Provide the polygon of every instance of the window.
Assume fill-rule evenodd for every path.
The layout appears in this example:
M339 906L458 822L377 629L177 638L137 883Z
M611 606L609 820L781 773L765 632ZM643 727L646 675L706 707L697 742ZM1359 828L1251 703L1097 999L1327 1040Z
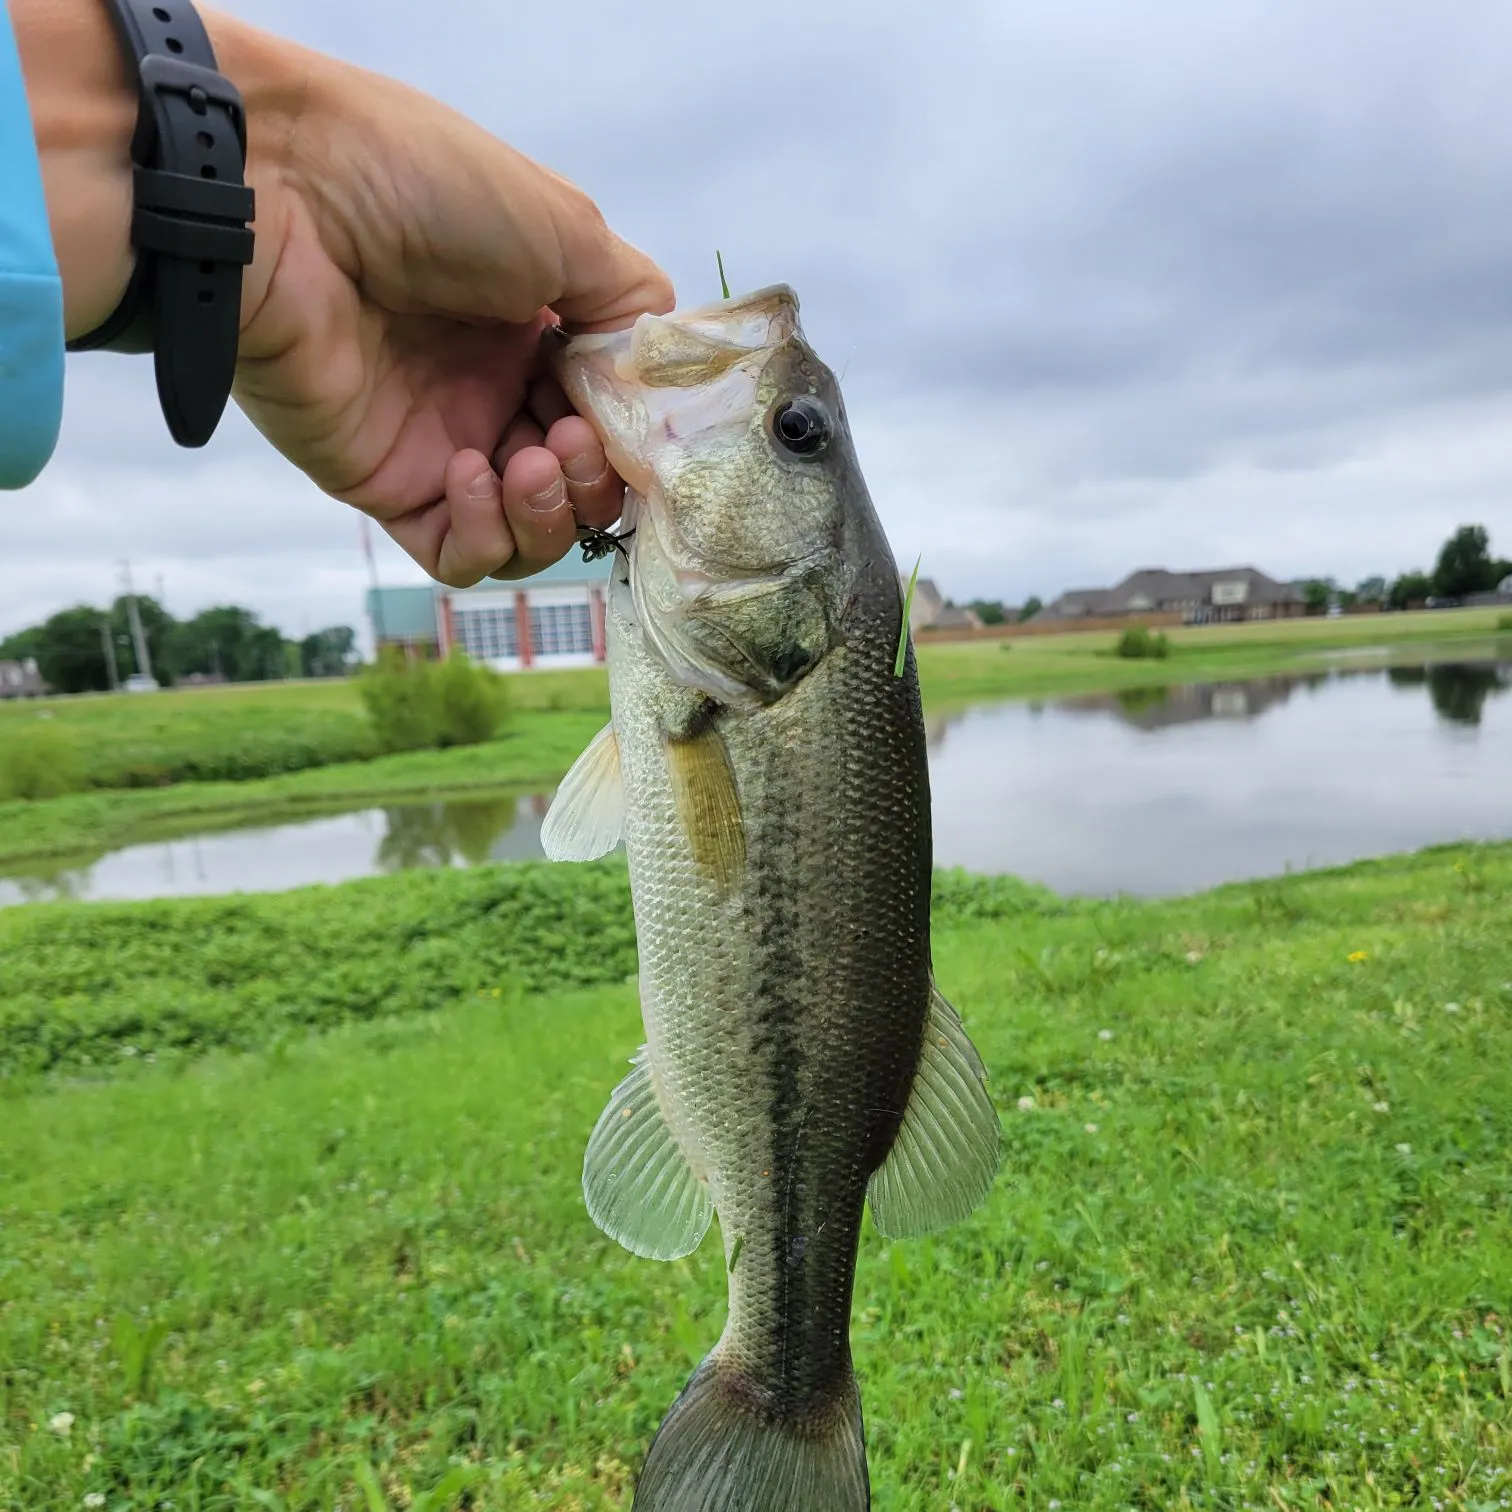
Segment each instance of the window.
M587 603L552 604L532 605L529 610L532 646L537 655L544 656L567 654L591 654L593 647L590 613Z
M518 643L513 603L499 607L461 607L453 601L453 621L456 639L470 658L480 661L518 657Z

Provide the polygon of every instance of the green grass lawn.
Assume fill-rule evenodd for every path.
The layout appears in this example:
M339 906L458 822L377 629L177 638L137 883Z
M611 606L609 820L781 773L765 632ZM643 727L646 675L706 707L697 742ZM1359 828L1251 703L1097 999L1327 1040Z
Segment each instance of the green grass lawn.
M1454 655L1512 654L1512 637L1497 629L1502 615L1495 609L1313 618L1253 624L1166 629L1171 654L1164 660L1125 660L1114 656L1115 632L1086 632L921 645L918 654L926 700L939 706L981 698L1109 691L1265 675L1326 665L1329 656L1380 647L1382 662Z
M0 873L35 872L42 857L77 867L118 846L249 821L336 810L383 799L421 798L488 788L553 786L607 714L607 680L601 669L521 674L509 679L512 715L498 739L484 746L374 759L353 684L343 681L259 685L112 698L99 696L0 707L0 758L8 734L45 715L69 729L106 787L154 772L159 780L203 768L235 779L92 792L33 802L0 802ZM1379 645L1387 658L1512 653L1512 638L1493 639L1495 610L1302 620L1263 625L1205 627L1171 632L1172 654L1167 660L1122 660L1113 655L1112 633L1085 633L921 646L918 654L926 706L936 712L981 699L1157 687L1315 667L1327 653Z
M724 1276L713 1238L689 1261L663 1267L622 1253L588 1224L577 1185L586 1133L639 1038L619 872L614 868L504 868L374 881L274 898L16 910L0 921L0 1002L56 993L75 1018L93 1001L91 1064L61 1053L43 1080L17 1066L0 1103L0 1505L17 1508L373 1509L465 1505L478 1509L624 1509L650 1432L722 1323ZM1066 902L1006 880L943 878L936 915L936 968L985 1055L1006 1133L1006 1167L991 1202L970 1224L932 1241L862 1243L854 1331L879 1512L1002 1509L1503 1509L1512 1496L1512 846L1452 849L1159 903ZM192 1054L217 1041L216 986L248 1011L238 1053Z

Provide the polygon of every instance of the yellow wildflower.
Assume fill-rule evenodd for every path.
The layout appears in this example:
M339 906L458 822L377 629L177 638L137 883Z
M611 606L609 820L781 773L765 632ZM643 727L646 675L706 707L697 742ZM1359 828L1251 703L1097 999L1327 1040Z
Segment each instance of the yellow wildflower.
M1364 962L1368 957L1368 953L1363 950L1356 950L1348 954L1347 960L1351 963L1357 964Z

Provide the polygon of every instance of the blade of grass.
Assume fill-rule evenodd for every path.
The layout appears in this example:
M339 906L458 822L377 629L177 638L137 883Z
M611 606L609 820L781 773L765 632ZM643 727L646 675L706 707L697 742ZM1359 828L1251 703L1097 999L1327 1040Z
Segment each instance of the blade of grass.
M910 578L904 598L899 640L894 667L894 677L901 677L905 666L910 627L911 609L922 559L921 554L917 559Z
M363 1459L359 1459L354 1462L354 1477L364 1497L368 1512L388 1512L387 1503L376 1476L370 1465Z
M716 256L723 299L728 301L731 297L730 290L726 277L722 259L722 253L716 249Z

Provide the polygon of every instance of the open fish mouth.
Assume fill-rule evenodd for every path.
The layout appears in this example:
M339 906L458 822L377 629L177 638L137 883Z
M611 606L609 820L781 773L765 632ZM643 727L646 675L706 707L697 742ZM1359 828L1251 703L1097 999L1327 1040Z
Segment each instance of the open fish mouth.
M626 330L559 341L551 355L552 368L572 403L598 430L612 465L630 487L644 497L654 492L656 464L669 448L717 441L720 430L742 435L750 423L762 370L770 354L801 334L797 293L780 283L741 298L662 316L645 314Z

